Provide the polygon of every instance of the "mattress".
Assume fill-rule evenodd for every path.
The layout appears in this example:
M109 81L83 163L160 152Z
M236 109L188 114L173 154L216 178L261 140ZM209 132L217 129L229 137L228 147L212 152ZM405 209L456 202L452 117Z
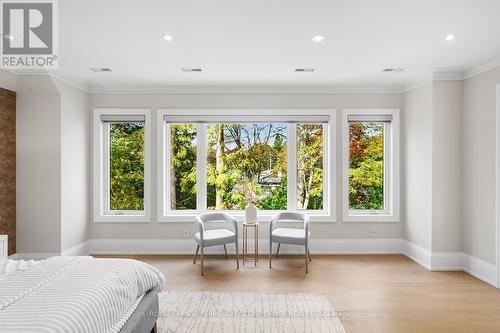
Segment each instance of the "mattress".
M164 283L164 277L157 269L145 263L129 259L98 259L85 256L83 257L55 257L38 262L4 260L0 261L0 332L70 332L115 333L120 331L139 305L145 294L151 290L160 292Z

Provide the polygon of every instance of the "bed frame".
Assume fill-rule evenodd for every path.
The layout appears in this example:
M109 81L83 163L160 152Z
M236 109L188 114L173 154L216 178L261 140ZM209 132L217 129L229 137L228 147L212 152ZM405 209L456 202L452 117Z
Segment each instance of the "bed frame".
M159 314L159 310L158 291L151 290L147 292L135 310L122 328L118 333L157 333L157 329L156 322Z

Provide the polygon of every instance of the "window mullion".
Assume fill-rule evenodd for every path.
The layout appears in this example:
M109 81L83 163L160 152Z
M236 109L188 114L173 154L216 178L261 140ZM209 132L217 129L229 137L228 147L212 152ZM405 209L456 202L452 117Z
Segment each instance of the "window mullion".
M390 190L391 186L390 182L391 176L392 157L391 152L392 147L391 140L391 127L390 123L384 123L384 140L383 155L383 179L384 183L383 185L384 207L384 213L389 215L390 211L390 207L392 207L392 194Z
M331 195L330 180L330 171L329 166L330 158L329 149L336 149L336 147L331 147L329 143L330 142L329 137L330 137L329 126L323 123L323 138L322 136L323 142L323 210L331 211L332 208L329 203Z
M297 208L297 198L296 193L297 187L296 183L297 179L297 142L297 129L296 124L288 124L287 163L287 175L288 179L287 184L287 210L295 211Z
M197 149L197 163L196 161L197 169L196 187L197 191L197 211L205 211L207 208L207 144L208 139L207 126L206 124L197 124L197 135L196 139Z
M171 181L172 154L171 139L171 126L165 123L163 123L162 139L165 143L161 154L159 158L161 158L164 164L164 172L165 178L163 182L164 185L163 194L165 197L163 204L162 202L164 214L172 209L171 196L171 186L176 186Z
M104 123L103 126L103 173L102 194L103 192L102 201L103 212L110 212L110 132L109 134L110 128L109 123Z

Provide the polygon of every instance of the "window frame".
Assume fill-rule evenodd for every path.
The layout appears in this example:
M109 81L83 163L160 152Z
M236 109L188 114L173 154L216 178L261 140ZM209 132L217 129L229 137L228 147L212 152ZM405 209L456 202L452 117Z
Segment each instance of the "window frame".
M164 121L165 116L194 116L199 115L208 116L216 114L223 117L228 116L240 117L244 116L255 117L255 116L298 115L306 117L310 115L325 115L329 117L329 122L325 125L323 150L324 154L323 162L324 176L324 209L320 211L309 210L305 211L310 215L310 220L314 222L336 222L336 184L335 170L337 166L336 159L336 136L337 122L335 109L322 109L161 109L157 109L158 151L158 218L158 222L192 222L195 215L206 212L215 212L215 210L206 210L206 173L207 167L206 158L207 140L202 138L206 138L206 126L198 125L197 140L197 168L198 172L197 185L197 209L184 211L170 210L170 203L167 199L169 194L170 178L169 173L170 157L169 150L170 136L167 130L168 124ZM296 210L296 165L290 163L296 155L296 141L289 138L296 138L296 124L289 124L287 143L288 171L287 205L289 210ZM280 210L274 211L259 211L259 221L266 222ZM241 222L244 218L244 210L227 210L226 212L234 216ZM295 134L291 136L292 130Z
M151 132L151 126L150 109L141 108L133 109L129 108L125 109L115 108L94 108L93 113L93 177L94 181L93 192L93 217L94 223L111 222L120 222L137 223L151 222L151 202L150 198L151 174L151 144L150 140ZM102 122L101 117L106 115L115 116L121 116L140 115L145 117L144 128L144 210L138 211L125 210L115 211L109 211L109 131L108 133L109 123Z
M343 222L400 222L400 109L392 108L367 108L365 109L343 109L342 116L342 196L342 217ZM348 119L350 115L381 116L392 115L392 122L384 124L384 210L380 211L360 210L351 210L349 207L349 137L350 131Z

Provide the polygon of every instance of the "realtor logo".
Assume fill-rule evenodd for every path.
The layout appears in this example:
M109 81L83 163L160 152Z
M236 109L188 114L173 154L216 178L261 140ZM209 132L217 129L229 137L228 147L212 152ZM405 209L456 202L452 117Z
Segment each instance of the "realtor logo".
M56 42L56 28L55 21L56 5L54 0L36 1L31 2L19 1L1 1L2 19L2 57L1 66L5 68L14 69L48 69L57 67Z

